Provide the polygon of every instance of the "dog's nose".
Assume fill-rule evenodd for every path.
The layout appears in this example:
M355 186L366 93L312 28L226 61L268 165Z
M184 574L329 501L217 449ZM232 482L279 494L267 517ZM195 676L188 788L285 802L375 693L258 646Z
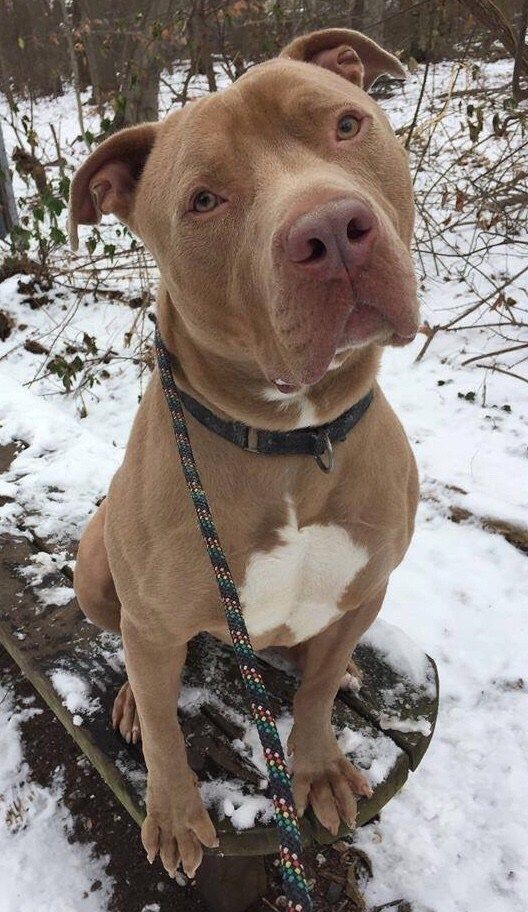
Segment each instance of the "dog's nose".
M376 231L376 218L367 204L355 198L348 198L327 203L301 215L290 225L284 236L284 252L290 262L312 273L319 278L333 278L343 273L344 268L350 273L365 263L374 242Z

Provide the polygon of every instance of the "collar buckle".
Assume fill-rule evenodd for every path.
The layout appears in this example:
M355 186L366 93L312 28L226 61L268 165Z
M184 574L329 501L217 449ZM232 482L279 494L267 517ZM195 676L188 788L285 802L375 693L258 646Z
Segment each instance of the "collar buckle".
M335 459L333 447L329 435L327 431L322 431L319 436L325 446L322 454L316 454L314 457L317 464L320 469L327 474L333 472L335 465Z
M259 435L257 429L248 426L247 431L246 448L249 452L256 453L260 453L258 442Z

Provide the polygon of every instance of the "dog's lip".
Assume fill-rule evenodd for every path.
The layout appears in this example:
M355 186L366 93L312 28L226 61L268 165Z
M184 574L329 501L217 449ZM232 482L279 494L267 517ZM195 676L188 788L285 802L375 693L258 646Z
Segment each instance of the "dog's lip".
M408 332L405 331L409 326L402 326L403 333L395 331L393 323L381 309L361 299L356 298L351 307L340 335L334 340L335 348L327 353L327 357L315 364L308 365L294 378L289 377L287 372L286 377L268 375L269 380L278 392L285 396L292 396L307 388L312 387L326 376L335 357L339 353L349 352L351 349L373 343L398 347L406 346L414 340L417 331L410 327ZM367 325L348 325L351 319L355 322L359 319L367 320Z
M287 381L277 378L272 381L276 387L278 391L286 395L290 395L297 392L301 389L300 385L291 383Z
M411 343L416 338L417 332L411 334L405 335L400 335L397 333L393 333L389 342L390 345L401 347Z

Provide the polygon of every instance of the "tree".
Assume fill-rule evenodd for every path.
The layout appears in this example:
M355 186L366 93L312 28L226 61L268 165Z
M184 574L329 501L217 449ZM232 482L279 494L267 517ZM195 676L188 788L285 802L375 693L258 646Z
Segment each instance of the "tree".
M524 36L517 42L513 29L503 13L492 0L460 0L460 2L468 8L476 19L486 26L503 45L507 51L517 61L517 72L528 74L528 50L524 42Z

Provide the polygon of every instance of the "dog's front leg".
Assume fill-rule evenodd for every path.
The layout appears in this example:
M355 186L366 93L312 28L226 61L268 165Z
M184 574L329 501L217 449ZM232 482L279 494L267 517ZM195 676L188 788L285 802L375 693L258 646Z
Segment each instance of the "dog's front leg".
M341 819L352 828L356 817L356 795L371 795L371 789L363 775L352 765L339 748L331 723L333 703L353 650L378 613L383 600L384 593L357 609L347 612L340 620L298 649L297 655L302 672L301 682L294 700L294 722L287 749L293 754L294 795L299 814L303 814L309 802L322 825L335 835L338 831Z
M186 874L193 877L202 860L202 844L212 848L218 844L215 830L198 790L196 777L189 767L183 735L177 719L177 702L180 685L180 676L186 657L187 643L167 642L169 638L150 640L122 613L122 632L127 671L137 706L142 730L143 750L148 771L147 790L147 814L142 827L142 839L148 858L152 862L159 850L162 863L169 874L174 877L180 861Z

